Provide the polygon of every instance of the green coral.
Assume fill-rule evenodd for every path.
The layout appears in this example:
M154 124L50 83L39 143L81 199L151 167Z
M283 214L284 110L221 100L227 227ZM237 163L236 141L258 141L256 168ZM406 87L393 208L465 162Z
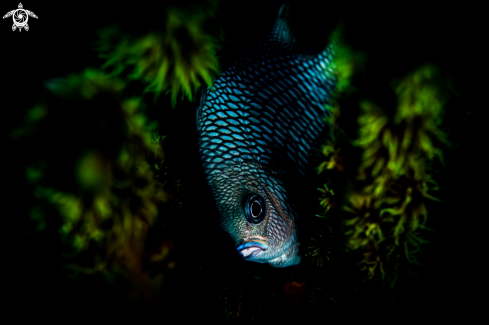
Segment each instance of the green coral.
M163 92L171 92L172 105L175 105L178 94L182 93L182 99L185 97L192 101L196 92L202 84L212 85L212 78L218 73L218 61L215 54L218 48L215 39L203 31L203 24L208 17L212 15L212 11L206 14L202 11L186 12L175 8L171 8L166 11L165 23L163 31L155 31L138 38L119 33L115 27L107 28L100 32L100 38L97 49L101 57L106 59L104 68L114 67L111 74L118 77L122 72L128 72L129 80L140 80L147 84L145 92L155 92L155 99Z
M334 31L331 38L332 42L334 58L333 57L332 67L337 80L336 86L338 93L350 93L356 89L351 82L352 77L360 70L364 67L366 60L365 54L359 51L354 50L346 44L343 38L343 25L339 25Z

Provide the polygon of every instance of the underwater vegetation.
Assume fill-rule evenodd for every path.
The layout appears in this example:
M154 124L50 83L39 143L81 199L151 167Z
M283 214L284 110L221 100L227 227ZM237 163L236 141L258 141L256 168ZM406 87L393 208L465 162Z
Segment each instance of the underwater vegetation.
M305 182L303 192L312 194L310 210L302 218L304 256L300 265L279 269L240 260L228 236L219 229L215 205L200 164L195 121L202 87L210 87L224 65L243 53L246 46L270 30L280 4L278 0L265 4L257 2L207 1L182 4L168 2L157 8L145 8L146 17L134 15L131 9L98 8L102 12L110 12L111 20L92 12L95 21L90 33L73 28L72 36L52 50L40 46L39 57L27 56L29 52L13 53L20 57L7 92L15 101L15 117L4 120L10 141L7 173L17 175L10 191L17 214L5 247L12 247L12 303L23 301L41 318L64 311L124 319L131 316L164 322L189 319L243 322L318 320L340 315L439 315L441 310L472 296L456 296L461 269L478 270L479 258L469 258L471 250L459 248L466 235L475 233L464 220L477 220L469 207L481 201L467 192L479 166L469 158L479 148L471 143L484 129L472 96L476 91L463 81L469 79L468 54L451 45L468 27L448 25L449 16L423 13L414 27L408 19L370 14L355 18L342 4L331 4L332 19L310 2L290 1L295 34L313 53L333 43L337 95L329 109L329 132L321 144L316 177ZM74 15L73 26L82 25L86 11ZM33 28L26 35L32 43L39 36ZM442 308L429 303L434 300L443 301ZM60 56L69 58L68 64L58 62ZM54 20L45 25L55 30ZM55 313L50 305L60 306Z
M151 32L141 37L132 37L128 34L121 34L115 26L101 30L95 48L102 58L106 59L103 68L112 68L111 75L116 77L125 71L128 80L139 80L147 84L144 92L153 92L156 99L162 92L171 93L172 104L174 107L178 95L191 101L195 98L197 89L203 84L211 86L213 77L218 73L218 63L216 55L217 41L202 30L203 21L209 16L213 16L212 11L185 11L171 7L164 14L164 26L159 32Z
M37 224L37 231L42 231L51 224L59 224L59 234L67 249L63 253L67 259L66 265L72 272L89 274L99 272L110 278L115 273L121 273L134 282L135 295L142 294L151 299L150 287L162 279L150 279L144 276L148 264L163 263L171 268L173 262L168 260L168 247L160 247L161 251L142 259L145 241L158 216L158 206L175 200L176 191L169 193L164 189L175 187L175 181L164 174L165 165L162 145L164 138L154 131L157 123L149 123L144 113L144 104L140 98L122 98L123 82L94 69L87 69L81 73L70 75L63 79L54 79L47 82L48 95L36 106L28 111L24 125L12 133L12 137L33 146L49 143L53 145L36 154L25 167L26 175L38 204L31 208L30 216ZM60 148L55 145L60 134L64 134L71 139L68 147ZM61 172L65 177L56 177Z
M392 117L384 109L367 101L359 101L360 109L358 139L351 141L350 145L361 150L361 160L354 177L346 189L343 219L346 227L347 246L351 250L364 250L362 263L367 270L369 280L378 272L385 277L385 264L392 264L392 273L397 267L395 260L402 257L416 263L415 253L425 241L419 236L419 230L426 229L427 211L424 200L438 200L429 193L437 189L437 185L429 173L425 162L441 156L441 146L447 145L446 135L439 129L441 111L443 104L438 87L439 82L435 81L436 68L432 66L424 66L405 77L394 89L398 97L398 107ZM319 173L329 170L345 172L344 160L353 159L341 154L342 148L333 140L323 145L322 152L326 159L318 168ZM336 206L334 192L325 183L320 204L325 208L325 213ZM337 131L332 138L337 139L340 135ZM334 112L333 117L340 115L340 112ZM339 105L332 109L339 111Z

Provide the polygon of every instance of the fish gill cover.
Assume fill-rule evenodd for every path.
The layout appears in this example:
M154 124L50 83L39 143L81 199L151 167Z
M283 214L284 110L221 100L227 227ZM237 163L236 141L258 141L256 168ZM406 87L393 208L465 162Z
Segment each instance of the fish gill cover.
M459 96L451 83L456 77L453 66L441 60L435 44L431 48L419 34L437 34L422 20L414 30L397 29L397 38L388 38L385 26L400 26L391 19L374 16L350 17L342 5L332 3L328 20L322 10L312 10L314 3L291 1L290 25L300 46L314 54L333 44L337 95L328 109L329 134L323 141L317 178L304 182L304 193L315 192L308 215L302 216L306 254L300 265L280 270L239 260L229 239L218 231L217 212L200 167L194 118L201 87L211 86L222 67L241 54L244 48L270 31L281 3L209 1L184 5L165 4L158 18L132 25L122 19L115 24L101 24L95 36L85 42L100 59L98 68L87 68L59 76L49 73L39 102L25 111L25 120L11 132L27 184L23 191L30 221L22 225L31 232L24 239L38 255L28 257L40 264L51 262L54 266L37 272L40 284L25 287L34 292L29 303L41 305L46 291L53 290L52 300L72 311L87 309L109 315L153 317L164 323L175 317L250 321L315 320L320 316L345 312L367 315L396 311L422 313L431 307L421 305L437 294L425 283L440 271L428 259L441 253L429 248L440 221L443 184L456 188L444 180L444 152L456 138L442 126L455 124L453 97ZM431 269L422 272L418 264L430 265ZM440 40L442 50L448 46Z

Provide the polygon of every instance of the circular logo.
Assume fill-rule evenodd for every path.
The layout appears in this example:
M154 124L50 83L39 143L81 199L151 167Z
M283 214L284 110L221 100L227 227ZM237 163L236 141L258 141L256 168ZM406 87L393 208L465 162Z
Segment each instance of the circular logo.
M16 9L13 15L13 19L14 23L17 27L23 27L27 24L28 18L27 12L23 9Z

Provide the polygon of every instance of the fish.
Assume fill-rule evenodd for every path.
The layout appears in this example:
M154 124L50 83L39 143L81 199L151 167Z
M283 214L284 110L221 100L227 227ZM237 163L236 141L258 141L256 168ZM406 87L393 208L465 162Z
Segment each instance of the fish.
M239 56L224 65L210 87L203 88L196 114L199 153L205 175L219 213L220 227L229 234L239 255L245 260L281 268L299 264L302 258L300 239L298 199L294 202L305 179L317 164L320 158L319 145L327 134L329 111L335 93L336 81L332 64L334 49L330 43L318 53L310 53L297 41L288 21L290 7L282 4L272 29L267 36L246 47Z

